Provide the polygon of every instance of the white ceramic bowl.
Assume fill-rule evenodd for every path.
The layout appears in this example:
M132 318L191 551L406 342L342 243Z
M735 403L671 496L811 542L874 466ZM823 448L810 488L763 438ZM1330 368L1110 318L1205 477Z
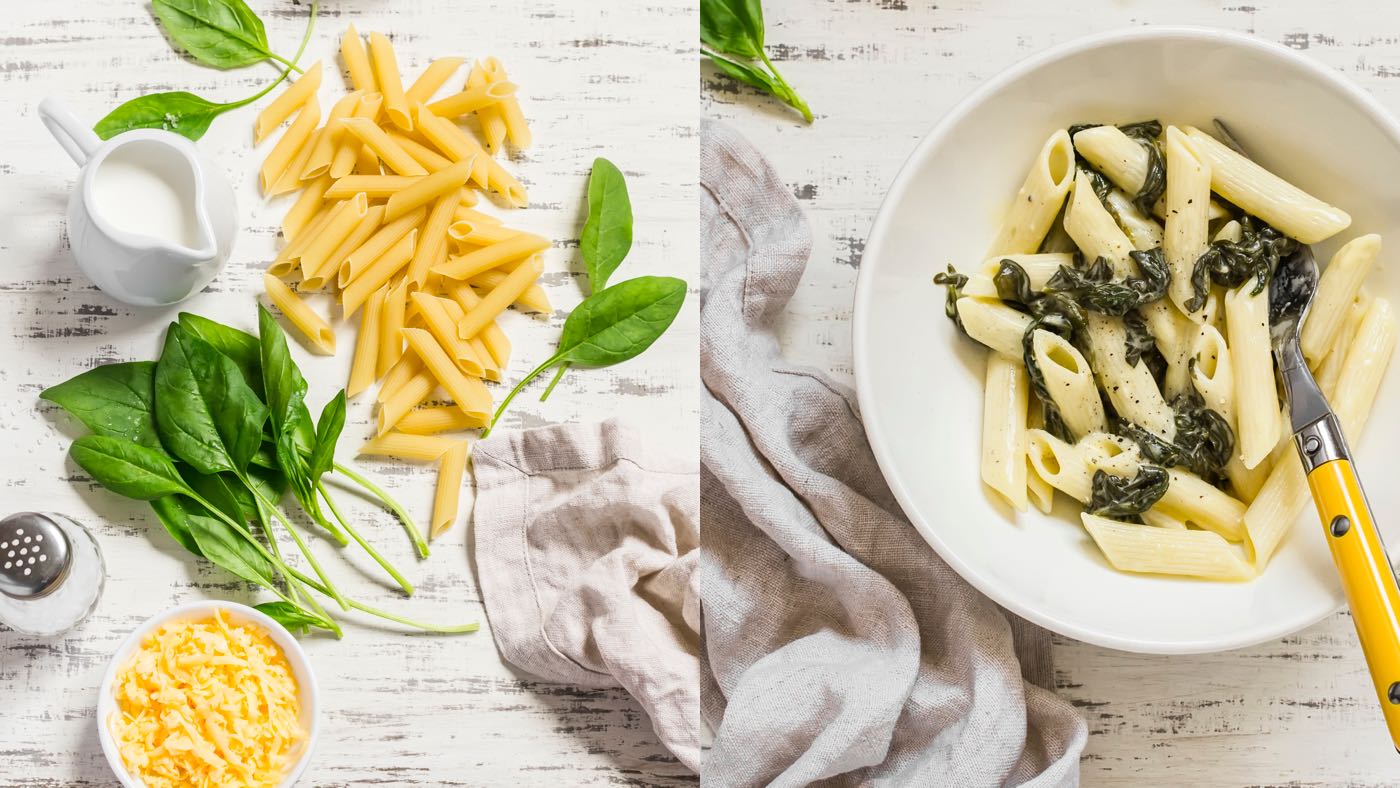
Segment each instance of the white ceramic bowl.
M222 609L233 622L253 625L266 632L285 654L298 684L301 722L307 733L298 756L278 788L291 788L309 764L318 738L320 716L318 690L308 657L296 639L282 626L264 614L248 606L232 602L209 600L180 605L150 618L134 630L122 643L112 658L100 684L97 708L97 721L101 746L109 765L124 788L142 788L143 784L128 775L110 732L108 721L117 710L113 689L116 674L126 663L145 637L164 624L175 620L207 618Z
M980 484L978 456L984 351L959 334L943 313L943 291L930 278L950 262L964 269L981 260L1004 209L1044 140L1053 130L1078 122L1128 122L1150 118L1208 128L1219 115L1262 163L1301 187L1351 213L1353 226L1315 249L1324 263L1341 242L1363 233L1380 232L1392 249L1400 247L1400 129L1377 101L1337 73L1293 51L1246 36L1207 29L1148 27L1092 36L1035 55L986 82L951 111L920 143L892 185L871 231L860 270L854 316L855 372L863 418L882 470L907 515L939 555L982 592L1015 613L1065 635L1112 648L1151 653L1194 653L1231 649L1284 636L1320 620L1345 602L1314 512L1305 512L1259 580L1236 584L1122 574L1109 568L1077 521L1077 510L1062 502L1051 515L1013 513ZM1390 544L1400 544L1394 513L1400 510L1394 438L1400 430L1400 409L1393 404L1398 364L1391 365L1358 452L1357 466ZM1377 294L1400 300L1400 268L1387 251L1369 285Z

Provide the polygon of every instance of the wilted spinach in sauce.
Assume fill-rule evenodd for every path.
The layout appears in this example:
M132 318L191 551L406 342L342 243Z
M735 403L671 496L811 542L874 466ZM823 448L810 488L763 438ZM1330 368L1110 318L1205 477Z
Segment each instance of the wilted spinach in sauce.
M1163 128L1160 121L1154 119L1117 126L1120 131L1143 146L1148 155L1148 166L1144 181L1138 192L1133 197L1134 204L1146 215L1150 215L1155 204L1166 191L1166 168L1164 158L1155 141L1162 133ZM1069 127L1068 132L1071 138L1080 131L1097 127L1104 124L1077 124ZM1092 171L1093 169L1076 154L1080 166ZM1099 193L1099 187L1095 184L1095 190L1101 201L1105 199L1107 192Z
M1136 475L1131 478L1114 475L1101 470L1096 470L1092 478L1091 497L1084 510L1090 514L1121 520L1133 520L1156 504L1165 494L1171 480L1166 469L1154 464L1144 463L1138 467Z
M966 286L968 280L967 276L956 271L952 264L948 264L946 273L939 273L934 276L933 283L946 287L945 306L945 315L955 323L959 329L966 333L957 310L957 302L961 295L962 288Z
M1084 270L1062 266L1047 283L1047 292L1069 294L1085 309L1114 316L1121 316L1138 307L1162 299L1167 291L1171 278L1161 247L1149 250L1129 252L1130 256L1137 264L1143 276L1115 280L1112 268L1106 259L1101 257Z
M1264 290L1274 269L1280 259L1297 249L1297 243L1263 221L1249 215L1240 217L1241 237L1238 242L1222 241L1212 243L1194 264L1191 280L1194 296L1184 304L1188 312L1195 312L1205 304L1211 282L1230 288L1238 287L1253 277L1256 281L1250 295L1256 295Z

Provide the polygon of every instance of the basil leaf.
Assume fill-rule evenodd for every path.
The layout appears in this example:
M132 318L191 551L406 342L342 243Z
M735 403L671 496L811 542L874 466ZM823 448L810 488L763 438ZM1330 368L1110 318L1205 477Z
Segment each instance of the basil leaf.
M334 451L345 422L346 414L346 392L342 390L324 408L318 421L316 429L315 446L308 461L310 481L314 484L325 473L330 470L334 462Z
M172 41L201 63L223 69L247 66L272 57L263 23L242 0L152 0L153 12Z
M96 434L123 438L153 449L161 449L153 418L155 362L130 362L109 364L94 368L43 391L40 398L57 404Z
M257 605L253 608L263 613L294 634L305 634L312 628L328 628L323 619L307 610L284 601L276 601Z
M197 506L194 502L180 496L172 495L150 501L150 505L169 535L187 551L197 556L204 557L189 529L186 519L186 504Z
M206 475L226 471L242 473L261 444L263 423L267 420L268 410L245 382L236 364L202 339L187 332L178 324L172 324L167 334L162 354L157 364L155 379L157 428L163 443L172 454Z
M588 215L580 237L580 249L586 265L591 292L596 293L606 288L608 279L629 252L633 241L633 214L624 176L613 163L604 158L596 158L593 164L588 185Z
M639 355L664 333L678 314L686 295L685 281L671 277L645 276L627 280L586 298L570 315L562 330L559 355L565 360L581 366L598 367L619 363Z
M212 102L188 92L176 91L148 94L125 102L99 121L94 127L96 134L105 140L129 130L147 128L161 129L179 134L191 140L199 140L217 116L241 104L221 104Z
M285 335L274 317L259 302L259 340L263 387L275 435L280 435L296 422L304 406L307 383L291 356Z
M701 41L707 46L720 52L750 58L760 58L764 42L764 24L760 0L700 0Z
M237 364L247 383L261 396L262 391L260 345L258 337L249 333L192 313L182 312L178 315L179 324L187 331L203 339L221 353L227 356Z
M189 492L190 488L180 476L174 464L164 452L146 447L126 439L99 435L87 435L78 439L70 446L69 453L75 462L96 481L110 490L126 497L141 500L151 500L174 494Z

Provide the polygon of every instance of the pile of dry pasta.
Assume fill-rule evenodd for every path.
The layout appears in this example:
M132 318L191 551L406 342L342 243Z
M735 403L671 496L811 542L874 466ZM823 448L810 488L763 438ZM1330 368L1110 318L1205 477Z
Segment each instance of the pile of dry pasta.
M486 381L500 381L512 347L495 319L513 303L526 311L550 312L549 301L536 283L549 239L503 226L500 220L475 209L479 190L510 207L526 206L526 189L494 158L508 142L520 150L531 145L531 135L504 69L494 57L472 64L462 89L436 101L432 98L466 62L456 56L434 60L405 90L391 42L382 34L370 33L367 46L352 25L343 36L340 49L353 91L334 103L322 124L317 96L323 69L318 61L258 115L255 134L259 142L296 114L261 165L260 184L266 197L301 190L282 222L286 244L263 277L267 295L318 352L335 353L332 326L298 295L322 290L335 294L345 320L358 316L358 335L346 393L352 398L379 381L376 436L360 452L438 464L438 482L430 534L435 537L455 521L469 444L437 434L485 427L494 405ZM455 121L474 114L481 139ZM428 405L440 386L453 404Z

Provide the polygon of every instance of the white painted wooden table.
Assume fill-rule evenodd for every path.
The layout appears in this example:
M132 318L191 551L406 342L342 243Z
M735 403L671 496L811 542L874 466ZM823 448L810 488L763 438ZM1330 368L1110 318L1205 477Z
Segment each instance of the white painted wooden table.
M43 96L62 94L80 116L95 120L119 102L150 91L182 88L220 101L244 97L276 74L269 66L220 73L174 55L140 0L93 0L80 3L6 3L0 43L0 271L0 482L5 510L50 509L71 513L95 529L110 571L105 595L94 617L68 636L40 640L0 628L0 785L46 787L114 784L98 747L94 693L111 651L145 617L189 598L251 599L244 585L175 548L145 507L95 488L64 455L75 426L36 399L39 390L103 361L153 358L173 310L132 310L95 291L76 268L66 245L64 209L75 169L34 115ZM581 297L577 241L588 169L594 156L609 156L628 174L636 216L636 244L618 276L668 272L695 281L696 10L692 0L593 3L432 0L327 0L306 58L333 61L344 25L390 33L410 78L433 57L499 55L517 83L538 144L510 165L529 187L533 205L509 220L559 241L546 256L545 286L560 311L544 321L513 313L504 319L517 348L510 375L516 379L550 353L565 314ZM392 517L367 505L357 508L363 529L420 589L409 601L342 563L322 541L314 546L350 595L421 618L447 622L481 619L481 633L455 637L423 636L352 623L344 640L307 638L324 702L323 734L305 785L682 784L696 780L657 744L646 718L625 693L541 683L502 664L491 639L472 569L468 517L435 543L431 557L419 563ZM517 399L506 429L621 415L674 435L695 435L697 386L695 297L668 335L641 358L610 371L573 371L545 405L528 396ZM255 329L254 299L288 201L263 202L254 175L264 150L251 147L252 108L218 118L199 146L235 179L243 228L232 261L212 286L180 307ZM422 519L431 511L433 468L366 462L364 466ZM290 57L303 30L307 7L282 0L249 0L267 21L274 48ZM313 385L311 400L317 408L344 382L349 354L326 360L295 351ZM369 433L368 403L355 402L342 446L344 460ZM333 69L323 88L322 107L343 91Z
M1095 31L1146 24L1197 24L1248 32L1296 49L1346 74L1400 114L1400 16L1388 0L1328 4L1297 0L1233 2L1120 0L951 0L935 4L921 0L767 0L768 42L787 80L805 97L818 118L810 128L784 106L703 69L705 111L738 127L766 152L809 213L816 237L813 257L785 324L785 349L793 360L813 364L851 382L850 312L854 285L865 237L888 184L922 135L957 101L984 80L1028 54ZM1303 633L1255 648L1203 657L1147 657L1115 652L1065 639L1055 641L1059 691L1083 710L1091 733L1082 764L1085 786L1400 785L1400 760L1386 738L1348 615L1339 613Z

